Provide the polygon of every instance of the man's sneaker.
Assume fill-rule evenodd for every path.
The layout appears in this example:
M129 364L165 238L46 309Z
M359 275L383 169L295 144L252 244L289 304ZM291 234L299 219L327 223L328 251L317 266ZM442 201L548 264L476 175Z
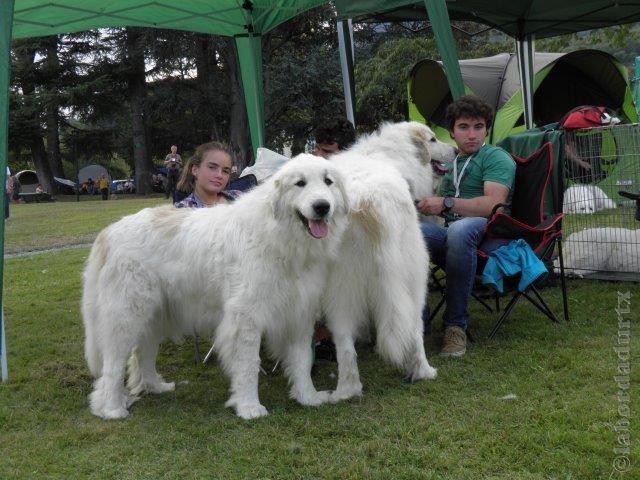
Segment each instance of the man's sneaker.
M457 326L448 326L445 330L443 342L440 356L451 357L456 357L463 356L466 351L466 335L465 330Z

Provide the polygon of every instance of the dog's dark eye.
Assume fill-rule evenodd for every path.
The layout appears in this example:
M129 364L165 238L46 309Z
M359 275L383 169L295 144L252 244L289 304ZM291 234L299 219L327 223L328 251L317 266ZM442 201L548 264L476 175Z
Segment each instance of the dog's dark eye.
M433 136L430 140L430 142L435 142L438 140L434 137Z
M306 181L302 180L300 180L294 184L299 187L304 187L306 185Z
M324 183L328 186L333 184L333 182L330 178L326 177L324 180Z

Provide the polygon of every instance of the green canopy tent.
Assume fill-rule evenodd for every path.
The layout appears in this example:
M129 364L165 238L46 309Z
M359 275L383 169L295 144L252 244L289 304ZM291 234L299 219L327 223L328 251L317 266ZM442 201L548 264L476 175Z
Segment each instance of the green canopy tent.
M534 124L542 125L557 121L573 107L586 104L603 105L616 110L623 119L633 122L639 120L634 106L626 68L612 56L602 51L588 49L565 53L535 53L534 60L533 102ZM495 108L496 114L490 138L490 143L497 143L507 136L524 128L522 95L516 55L505 53L489 57L463 60L459 62L466 91L480 96ZM426 59L419 62L413 68L408 81L409 115L410 119L429 123L443 140L449 140L444 118L444 111L452 99L441 63L435 60Z
M252 142L254 150L263 143L263 126L264 110L262 98L261 35L297 14L327 2L327 0L183 0L177 3L171 0L14 0L1 0L0 6L0 89L0 188L4 189L5 168L7 161L7 114L11 39L65 33L112 26L134 26L177 29L233 36L238 50ZM601 0L576 0L561 2L546 0L503 0L490 2L478 0L424 0L420 2L401 0L334 0L341 21L359 15L390 11L396 8L416 8L421 11L421 19L426 18L425 10L431 19L439 49L448 72L448 81L456 97L462 94L463 89L449 18L473 20L509 32L514 30L520 52L531 52L533 47L521 48L532 36L547 28L548 36L640 20L640 4L627 4ZM0 227L0 242L4 243L4 223ZM0 343L2 359L6 358L4 345ZM525 74L525 83L531 79ZM354 91L351 83L348 91Z

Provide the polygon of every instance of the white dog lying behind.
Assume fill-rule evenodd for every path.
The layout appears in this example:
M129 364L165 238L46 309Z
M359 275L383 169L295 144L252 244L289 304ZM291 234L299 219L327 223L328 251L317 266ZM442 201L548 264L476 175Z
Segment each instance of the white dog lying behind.
M155 363L160 341L168 337L179 339L182 335L215 329L215 342L221 364L231 380L231 397L225 404L234 408L240 417L253 418L268 414L258 399L259 350L262 335L272 355L281 358L291 385L291 397L305 405L318 405L328 400L329 392L316 392L310 377L311 363L310 342L329 266L346 225L348 202L341 176L330 162L310 155L305 155L288 163L273 177L232 204L209 209L179 209L163 207L148 209L122 219L103 230L95 240L85 269L82 311L85 329L85 354L91 372L96 378L90 398L91 413L104 418L120 418L128 415L127 407L143 392L158 393L174 389L174 384L165 382L157 372ZM125 364L130 355L128 391L124 387Z
M566 213L578 213L591 214L603 210L616 208L616 203L608 197L604 191L595 185L587 185L580 184L569 187L565 192L563 202L563 211Z
M565 269L568 275L582 276L599 271L640 273L640 230L609 227L598 228L586 229L570 234L563 244L563 256ZM554 262L555 271L559 273L559 261L557 258Z
M331 401L338 401L362 394L362 387L359 377L354 342L357 336L367 331L371 317L377 333L376 346L382 357L403 369L411 380L430 379L436 377L436 370L429 365L424 350L421 315L426 296L429 256L420 230L414 201L433 194L432 185L431 152L435 152L440 160L453 159L453 148L438 141L427 126L413 122L384 125L377 133L361 139L350 149L330 157L348 179L349 193L353 209L339 256L332 269L323 305L336 347L339 372L338 386L331 396Z

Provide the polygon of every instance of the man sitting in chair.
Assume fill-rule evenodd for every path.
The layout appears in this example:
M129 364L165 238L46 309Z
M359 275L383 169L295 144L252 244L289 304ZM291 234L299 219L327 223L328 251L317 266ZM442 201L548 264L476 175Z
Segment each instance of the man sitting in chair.
M508 202L515 177L516 164L509 154L501 148L485 144L485 139L493 118L493 109L479 97L469 95L460 98L449 105L446 111L446 120L449 132L457 145L459 152L443 179L439 190L440 196L423 198L417 205L419 211L426 215L442 215L445 219L445 228L432 223L422 223L421 228L433 262L446 271L446 294L447 304L444 319L444 338L440 356L462 356L466 351L466 332L469 322L468 304L473 288L477 264L476 251L482 240L487 220L495 204ZM482 248L488 251L503 245L499 242L492 248L485 244Z

